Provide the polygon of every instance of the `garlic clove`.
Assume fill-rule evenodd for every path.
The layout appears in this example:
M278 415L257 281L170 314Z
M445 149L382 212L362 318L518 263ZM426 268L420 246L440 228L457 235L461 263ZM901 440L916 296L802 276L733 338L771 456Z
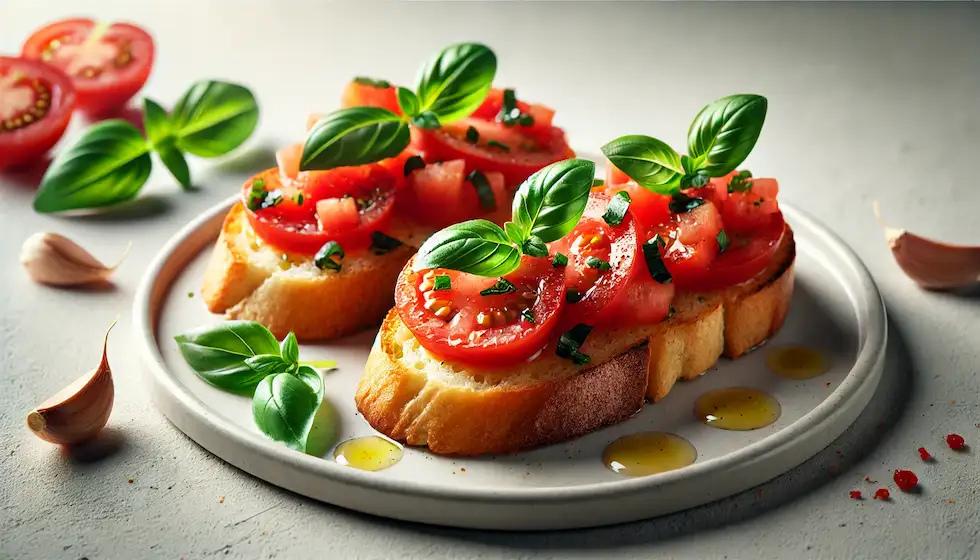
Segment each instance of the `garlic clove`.
M910 278L923 288L939 290L968 287L980 282L980 247L955 245L929 239L904 230L890 227L881 218L877 200L874 204L875 215L885 232L886 239L899 266Z
M27 424L30 430L41 439L61 445L72 445L84 442L98 435L109 418L114 400L114 387L111 372L107 358L107 341L109 333L115 324L115 321L106 332L101 363L95 371L82 376L47 400L27 415Z
M21 254L21 262L31 278L37 282L55 286L77 286L108 281L109 277L129 252L129 246L118 264L112 267L107 267L84 249L66 237L58 234L42 232L33 235L24 242Z

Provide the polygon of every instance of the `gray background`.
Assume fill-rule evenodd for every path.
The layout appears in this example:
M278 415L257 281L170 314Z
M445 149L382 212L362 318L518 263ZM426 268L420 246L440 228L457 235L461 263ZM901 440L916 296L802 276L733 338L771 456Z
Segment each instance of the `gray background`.
M976 243L980 233L976 165L980 142L980 5L795 4L399 4L172 0L165 2L4 0L0 7L0 52L14 53L33 28L69 13L131 19L152 30L159 55L145 93L169 105L193 80L209 77L245 82L262 103L262 123L251 143L229 159L191 164L199 190L182 193L159 166L139 202L111 215L72 219L36 215L29 209L36 178L23 175L0 177L0 328L3 405L0 409L0 558L318 557L327 558L544 556L750 558L976 558L980 510L977 453L952 454L942 440L955 431L980 446L979 301L977 290L955 295L920 292L896 267L872 215L871 202L878 198L889 222L950 241ZM781 180L781 198L807 209L841 235L867 263L884 294L890 317L889 367L879 391L859 422L822 454L779 479L728 500L660 519L604 529L543 534L470 532L406 524L351 513L289 494L231 468L176 431L149 403L138 358L131 350L130 305L139 277L152 257L176 228L233 191L249 172L272 163L271 148L300 138L306 112L334 109L344 81L361 73L410 83L421 60L447 43L464 39L488 42L500 56L499 83L516 85L521 96L552 105L577 148L590 151L619 134L647 132L679 147L693 114L707 101L734 91L752 91L768 95L771 109L762 139L746 166ZM102 330L118 315L122 319L110 341L110 358L116 378L117 403L101 448L69 456L32 437L23 424L33 406L97 363ZM134 250L117 275L117 289L97 292L58 291L33 285L16 264L21 240L41 229L68 234L111 262L131 239ZM913 467L924 489L916 496L894 492L891 503L850 500L848 490L874 491L864 476L887 482L893 468ZM914 449L924 444L939 460L923 465Z

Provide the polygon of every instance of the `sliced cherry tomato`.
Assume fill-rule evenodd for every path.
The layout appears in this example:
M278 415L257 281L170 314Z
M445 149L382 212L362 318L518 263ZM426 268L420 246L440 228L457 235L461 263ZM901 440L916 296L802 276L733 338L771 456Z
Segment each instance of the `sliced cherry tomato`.
M345 108L361 106L371 106L385 108L397 114L402 114L398 105L395 87L384 81L377 81L360 78L356 78L345 87L341 102L341 106Z
M25 165L38 159L59 141L67 126L75 105L76 94L70 79L57 69L35 61L14 58L0 57L0 169Z
M569 302L562 320L563 326L584 323L595 326L616 319L610 313L615 310L608 305L624 291L640 260L636 224L629 212L619 226L610 226L601 218L611 198L600 194L592 194L579 224L566 236L550 245L550 253L563 253L569 259L565 271L565 284Z
M300 172L295 179L283 179L278 168L267 170L245 182L243 190L243 199L250 224L257 235L265 241L288 252L309 255L315 254L327 241L337 241L346 252L355 251L369 246L372 232L384 229L392 217L397 187L397 178L385 168L377 164L338 169L322 172ZM248 209L255 181L263 181L258 189L266 191L265 199L280 200L276 205L254 210Z
M498 295L481 295L481 291L494 287L498 279L439 269L416 272L407 267L399 278L395 293L395 304L399 316L425 349L442 358L485 367L504 367L516 365L531 358L545 347L557 325L563 308L565 293L562 270L551 266L551 260L524 256L517 270L503 278L514 286L514 291ZM434 290L438 276L448 276L450 290Z
M650 325L661 321L669 316L676 286L671 282L661 284L654 280L645 264L642 262L634 268L634 273L627 286L608 306L607 316L614 319L613 324L618 327L628 327L640 325Z
M505 189L503 175L491 172L484 174L491 189L495 203L495 209L483 208L476 186L468 180L464 160L453 160L439 163L428 164L425 168L412 172L409 178L405 197L401 199L405 213L421 223L439 227L450 225L490 213L497 208L510 206L512 194Z
M126 23L114 23L106 27L96 24L92 19L67 19L50 24L34 32L24 45L22 51L23 57L42 61L59 68L71 78L77 92L79 108L93 114L104 114L124 106L144 85L151 71L154 57L154 44L151 36L140 27Z

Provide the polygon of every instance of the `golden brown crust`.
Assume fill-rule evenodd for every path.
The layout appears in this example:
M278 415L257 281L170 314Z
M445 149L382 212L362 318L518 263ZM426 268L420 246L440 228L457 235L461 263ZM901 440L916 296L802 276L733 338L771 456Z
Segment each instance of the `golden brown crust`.
M653 402L664 397L679 379L691 379L713 367L723 352L735 358L773 335L783 324L792 294L795 246L789 229L773 265L752 281L716 294L679 294L674 303L678 313L663 323L638 329L617 329L592 332L584 348L597 364L583 370L552 356L545 356L521 370L529 382L486 384L486 371L463 370L473 376L468 384L428 375L424 363L412 364L402 360L403 346L396 336L405 329L395 311L388 312L355 397L359 411L375 429L396 440L412 445L428 446L435 454L468 455L510 452L567 440L628 418L640 408L645 397Z

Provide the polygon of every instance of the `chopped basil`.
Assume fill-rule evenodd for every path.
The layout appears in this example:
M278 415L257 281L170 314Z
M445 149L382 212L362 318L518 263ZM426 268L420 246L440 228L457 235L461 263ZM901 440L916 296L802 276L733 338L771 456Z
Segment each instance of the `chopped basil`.
M434 281L434 291L442 291L451 290L451 281L449 275L436 275Z
M253 190L258 189L264 189L265 187L265 183L264 179L256 179L253 183L252 188Z
M586 265L592 268L602 271L607 271L612 269L611 265L608 261L591 256L586 259Z
M377 255L391 252L404 244L397 239L387 235L385 233L378 231L374 231L371 235L372 244L371 245Z
M621 224L625 217L631 202L629 194L625 191L618 191L612 198L608 204L603 215L603 220L611 226L617 226Z
M727 187L728 193L748 191L752 186L752 180L751 182L752 175L749 170L743 170L733 176L729 182Z
M496 120L507 126L514 126L518 124L524 127L528 127L533 126L534 120L532 116L521 112L518 106L515 90L511 89L505 89L503 93L502 109L498 114Z
M329 270L340 271L342 262L345 256L345 254L340 245L335 241L327 241L316 254L314 258L314 263L320 270Z
M704 204L704 199L695 197L691 197L679 192L673 194L670 202L669 203L669 208L672 213L683 213L688 212Z
M578 303L584 298L584 294L581 293L576 290L566 290L566 302L571 303Z
M521 314L523 318L531 324L535 324L535 319L533 311L529 308L525 308L527 309L522 310Z
M486 143L488 147L493 147L501 149L507 151L509 151L509 146L495 140L490 140Z
M354 82L360 85L363 85L375 88L384 89L391 87L391 83L385 80L375 79L367 77L359 76L354 78Z
M606 182L602 179L597 178L593 180L593 187L604 186Z
M723 253L730 245L730 238L724 230L720 230L716 237L719 244L719 253Z
M466 179L476 188L482 209L487 212L491 212L496 210L497 206L494 194L490 185L485 175L478 170L473 170Z
M702 170L697 170L696 172L685 175L681 178L681 187L684 188L691 187L698 188L703 187L708 184L710 177Z
M408 158L405 162L403 170L404 176L407 177L415 170L423 169L426 165L422 157L417 155Z
M524 113L520 115L519 121L520 125L524 127L529 127L534 125L534 121L533 117L529 114Z
M305 196L304 193L300 192L301 193L297 193L293 198L293 201L298 205L302 206L305 200Z
M498 278L497 282L489 288L485 289L480 292L481 296L501 295L514 292L516 291L516 286L509 281L503 278Z
M469 126L466 132L465 136L467 141L472 144L477 144L479 140L479 133L474 126Z
M647 267L653 279L661 284L671 282L672 278L664 263L660 250L666 245L659 235L655 236L643 244L642 248Z
M593 327L585 324L579 324L564 333L560 336L557 346L556 353L559 357L570 359L577 365L586 365L590 360L589 356L579 352L586 339L591 332Z
M552 264L554 268L567 266L568 262L567 256L561 253L556 253L553 259Z
M247 200L247 207L253 212L277 206L283 202L283 197L281 191L277 189L272 191L267 191L255 188L255 184L253 182L253 188Z
M669 319L675 315L676 311L676 310L672 304L669 307L669 311L667 316L666 316L664 320L665 320Z

